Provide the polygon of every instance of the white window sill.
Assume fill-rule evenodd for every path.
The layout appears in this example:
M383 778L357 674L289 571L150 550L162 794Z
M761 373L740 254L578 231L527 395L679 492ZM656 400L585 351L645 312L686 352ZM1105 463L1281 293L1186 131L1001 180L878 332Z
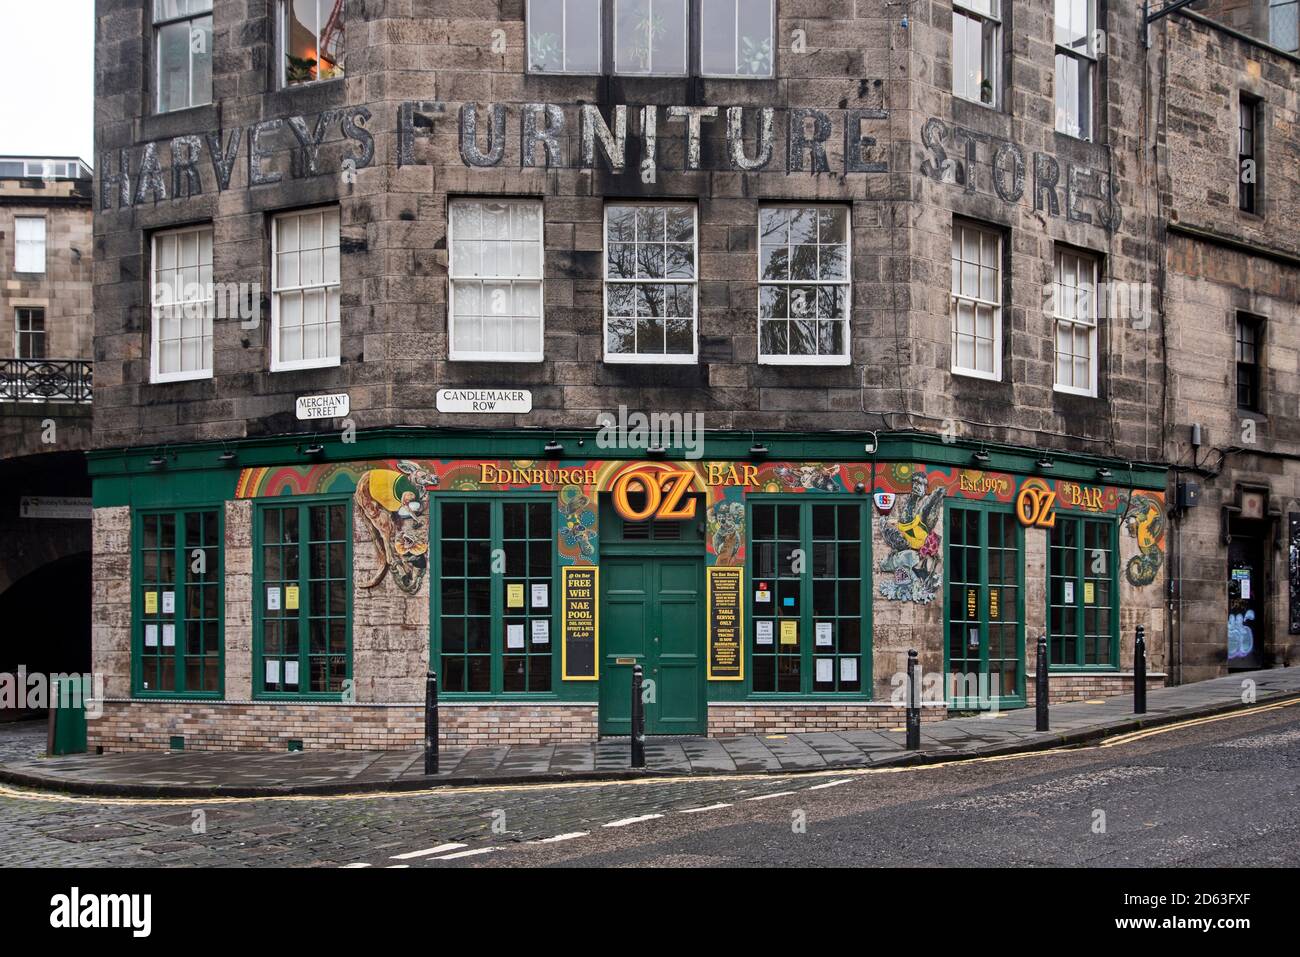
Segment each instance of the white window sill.
M980 370L954 367L950 370L952 375L995 382L1001 382L1002 378L1000 370L993 373L985 372Z
M213 374L211 369L188 372L168 373L155 373L151 375L150 384L165 384L178 382L211 379Z
M453 350L449 353L448 360L454 362L497 362L523 364L544 362L544 355L540 353L536 354L492 353L460 352Z
M848 355L835 356L829 355L820 356L759 356L757 361L760 365L783 366L846 366L852 363Z
M620 354L611 354L605 353L604 362L611 364L633 364L688 365L698 364L698 359L696 355L679 355L657 354L640 355Z
M338 367L341 363L339 356L327 359L284 362L272 361L270 371L274 373Z
M1096 388L1090 389L1083 389L1055 384L1054 391L1059 393L1094 398L1098 397Z

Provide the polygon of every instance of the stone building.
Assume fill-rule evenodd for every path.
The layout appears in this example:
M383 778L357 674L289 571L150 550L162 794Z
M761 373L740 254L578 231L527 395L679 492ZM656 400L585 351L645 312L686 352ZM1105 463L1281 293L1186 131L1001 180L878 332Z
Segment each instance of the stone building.
M419 744L425 671L439 674L444 741L461 744L567 740L628 732L632 665L647 671L649 733L707 734L899 725L907 650L919 651L927 716L1032 702L1037 637L1047 635L1053 699L1072 700L1131 689L1134 632L1146 628L1150 682L1217 674L1228 666L1227 547L1210 533L1236 369L1223 311L1239 299L1278 326L1260 393L1294 416L1295 271L1273 256L1270 293L1200 257L1223 288L1183 274L1203 239L1176 233L1173 211L1232 202L1239 159L1226 123L1242 89L1270 104L1263 127L1262 234L1277 236L1297 193L1281 160L1294 119L1295 59L1181 12L1158 22L1147 47L1133 10L1091 0L336 0L98 0L96 141L95 662L109 699L89 735L98 747L393 747ZM1186 337L1175 308L1193 302L1215 334ZM1277 544L1265 593L1280 613L1286 575ZM1202 595L1170 579L1173 534ZM1281 624L1260 639L1276 663L1295 652ZM1176 508L1179 483L1200 482L1200 506ZM1229 182L1182 194L1223 165ZM1186 452L1193 420L1203 427L1196 462ZM1280 433L1261 430L1257 448L1279 449Z
M0 559L0 673L10 674L21 666L32 672L57 673L90 669L91 491L84 452L91 443L92 295L92 177L88 165L72 157L0 156L0 313L5 327L0 343ZM0 720L16 715L15 702L0 701Z

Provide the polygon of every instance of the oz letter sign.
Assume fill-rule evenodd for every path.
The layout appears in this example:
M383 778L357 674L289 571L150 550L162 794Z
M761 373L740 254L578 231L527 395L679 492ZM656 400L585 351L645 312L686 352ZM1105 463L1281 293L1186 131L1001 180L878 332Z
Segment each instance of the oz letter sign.
M1046 528L1055 527L1055 514L1053 508L1057 496L1056 492L1038 485L1024 485L1018 494L1016 500L1016 514L1022 525Z
M653 518L664 520L687 520L696 517L697 500L686 496L695 473L688 470L640 468L622 474L614 480L611 489L615 510L625 521L638 522ZM632 489L643 490L645 498L644 504L638 509L631 504L629 496Z

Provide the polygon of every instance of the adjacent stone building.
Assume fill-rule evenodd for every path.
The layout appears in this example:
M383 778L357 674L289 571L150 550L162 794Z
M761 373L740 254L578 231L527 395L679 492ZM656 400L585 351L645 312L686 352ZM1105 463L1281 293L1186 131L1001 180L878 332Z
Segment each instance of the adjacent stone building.
M1146 46L1132 10L1092 0L676 0L98 0L96 135L95 659L109 697L90 738L100 748L416 746L427 670L440 678L443 739L456 744L569 740L628 732L632 665L645 667L650 734L720 734L899 725L907 650L919 651L927 716L1031 702L1037 638L1046 634L1053 699L1070 700L1131 689L1134 633L1144 627L1151 682L1218 674L1228 665L1227 548L1211 533L1237 373L1224 312L1240 299L1269 320L1270 429L1294 412L1295 270L1273 256L1266 290L1201 282L1178 249L1173 212L1237 194L1238 153L1218 129L1244 90L1261 101L1263 236L1284 231L1296 184L1274 152L1293 148L1295 59L1183 14L1161 21ZM1250 591L1283 612L1286 575L1277 526L1267 578ZM1258 642L1278 664L1296 647L1280 619ZM1198 598L1171 576L1172 557L1195 555ZM1175 307L1192 302L1215 333L1188 337ZM1184 193L1219 164L1229 181L1195 199ZM1200 482L1200 505L1178 506L1181 483ZM1256 448L1280 452L1283 431L1261 432ZM1185 455L1193 421L1201 426L1196 462ZM1273 487L1273 515L1295 492Z
M84 453L91 443L92 297L92 175L88 165L73 157L0 156L0 364L0 582L0 672L66 673L90 668L91 548L90 482ZM17 714L16 702L0 701L0 720Z

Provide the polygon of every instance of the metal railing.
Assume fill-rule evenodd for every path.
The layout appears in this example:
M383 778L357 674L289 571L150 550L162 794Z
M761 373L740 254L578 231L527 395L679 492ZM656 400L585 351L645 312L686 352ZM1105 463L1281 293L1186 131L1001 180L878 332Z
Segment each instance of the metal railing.
M92 380L93 362L89 360L71 359L40 359L0 358L0 401L48 401L86 403L92 402Z

